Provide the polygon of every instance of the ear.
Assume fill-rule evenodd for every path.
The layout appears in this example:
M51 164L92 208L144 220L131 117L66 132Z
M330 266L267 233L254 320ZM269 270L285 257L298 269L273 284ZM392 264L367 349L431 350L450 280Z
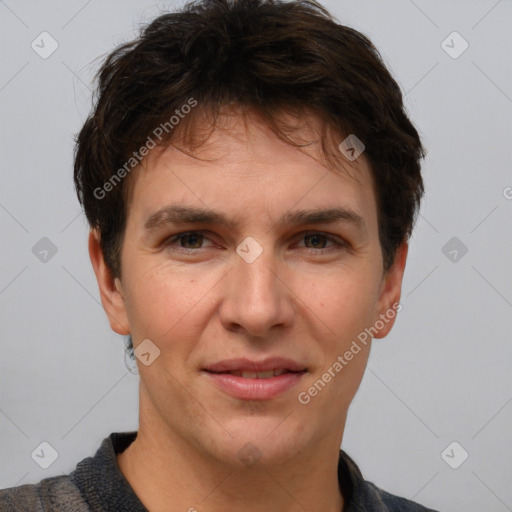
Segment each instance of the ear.
M110 325L113 331L119 334L124 335L130 334L130 331L122 289L120 278L113 278L112 273L105 263L103 253L100 246L100 236L97 230L91 230L89 234L89 254L99 287L101 302L109 320Z
M383 338L388 335L394 324L396 318L396 314L402 307L399 303L401 295L402 280L405 268L408 249L408 243L404 242L397 250L394 262L390 269L384 274L379 297L377 310L378 316L375 320L375 327L385 324L382 328L378 327L378 332L373 336L376 338Z

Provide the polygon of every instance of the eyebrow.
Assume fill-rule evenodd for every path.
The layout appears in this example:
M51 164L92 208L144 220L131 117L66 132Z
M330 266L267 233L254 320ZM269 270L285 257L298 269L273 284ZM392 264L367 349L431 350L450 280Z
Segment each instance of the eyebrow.
M239 223L228 219L224 214L211 210L189 206L177 205L169 205L148 216L144 226L145 230L150 231L157 229L168 224L172 224L176 225L189 223L192 224L216 224L225 226L232 229L239 225ZM341 221L361 229L366 230L366 225L364 219L352 209L336 207L330 208L306 210L297 210L286 213L277 223L277 226L311 224L329 224Z

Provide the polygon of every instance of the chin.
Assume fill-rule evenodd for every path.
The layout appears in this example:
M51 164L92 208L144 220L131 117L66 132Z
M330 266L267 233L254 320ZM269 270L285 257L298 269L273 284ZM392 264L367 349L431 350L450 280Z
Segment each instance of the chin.
M231 433L233 437L225 436L219 442L218 447L225 443L216 456L224 462L237 467L257 467L258 464L262 466L277 465L283 464L300 453L308 443L306 433L302 427L292 424L290 419L286 420L286 414L279 418L260 418L254 417L238 421L233 421L225 424L227 431Z

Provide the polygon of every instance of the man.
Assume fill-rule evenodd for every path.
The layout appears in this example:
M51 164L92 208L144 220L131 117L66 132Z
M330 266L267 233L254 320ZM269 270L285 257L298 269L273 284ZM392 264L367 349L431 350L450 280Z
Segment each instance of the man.
M368 38L335 22L321 6L311 1L203 0L155 19L136 40L117 48L99 70L98 101L76 140L75 184L90 225L89 250L104 308L114 332L131 337L140 375L139 431L110 434L93 457L80 462L73 473L0 492L0 510L219 512L223 511L425 511L429 509L386 492L364 480L354 461L340 449L348 408L361 382L373 337L382 338L391 330L398 310L409 239L423 192L419 161L425 156L418 134L404 112L401 93Z

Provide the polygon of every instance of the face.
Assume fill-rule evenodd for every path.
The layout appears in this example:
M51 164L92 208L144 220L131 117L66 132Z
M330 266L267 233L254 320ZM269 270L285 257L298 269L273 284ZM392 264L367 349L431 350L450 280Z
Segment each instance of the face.
M90 239L91 256L100 287L102 300L113 329L120 334L131 333L136 351L142 340L150 340L150 353L158 346L159 354L148 366L137 360L141 381L140 424L157 435L179 439L181 443L221 461L237 463L249 442L266 463L289 459L293 454L340 442L346 414L362 378L370 348L369 336L363 344L361 333L372 326L378 338L387 335L395 316L387 313L398 303L406 253L404 244L390 273L383 274L376 204L369 167L363 156L350 163L357 179L329 169L317 159L320 147L314 143L304 152L277 139L270 130L254 120L246 126L232 117L227 130L216 129L206 144L191 155L172 147L151 154L135 178L122 252L122 279L112 280L104 265L93 233ZM303 137L313 140L315 129L302 128Z

